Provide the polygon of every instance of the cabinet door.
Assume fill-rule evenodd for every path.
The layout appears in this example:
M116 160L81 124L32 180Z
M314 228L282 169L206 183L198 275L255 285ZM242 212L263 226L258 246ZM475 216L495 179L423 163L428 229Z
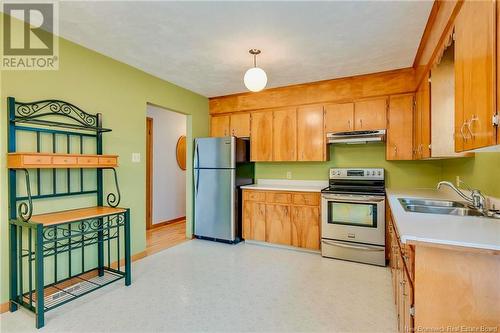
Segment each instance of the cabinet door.
M388 117L387 142L386 147L386 160L411 160L413 156L413 123L414 101L414 94L405 94L403 95L396 95L390 97Z
M324 132L324 119L323 106L306 106L298 108L297 113L297 138L298 156L297 160L302 161L321 161L325 160L325 156L326 148Z
M426 77L419 87L416 94L416 105L414 117L414 159L423 159L431 157L430 148L430 138L431 134L430 129L430 85Z
M283 109L274 111L273 118L273 161L297 161L297 117L296 108L291 108L289 109Z
M251 141L251 161L272 161L273 155L273 132L272 123L273 113L269 111L264 112L255 112L251 114L251 132L252 134L250 139Z
M290 210L290 206L286 205L272 204L266 204L266 241L272 243L286 245L291 245L291 227Z
M265 203L249 201L244 200L243 205L243 226L242 235L245 240L249 240L266 241L266 207Z
M354 128L354 103L343 103L341 104L329 104L325 105L325 130L327 133L348 131L352 131Z
M230 134L230 116L212 116L211 121L211 131L210 136L213 137L222 137L229 136Z
M245 113L241 114L232 114L230 117L230 122L231 134L232 136L241 137L250 137L250 114L248 113Z
M414 325L413 316L411 315L412 311L411 310L413 306L413 287L411 283L408 275L404 269L403 272L402 290L403 308L403 313L402 315L404 324L403 328L405 333L414 333Z
M496 144L496 128L493 124L492 118L495 113L495 101L496 97L495 86L496 32L495 1L464 1L455 23L455 151L469 150Z
M386 129L387 97L382 98L370 99L358 101L355 102L354 107L354 113L355 117L354 130L377 130Z
M320 250L320 218L319 207L311 206L292 206L292 245L298 247L316 250Z

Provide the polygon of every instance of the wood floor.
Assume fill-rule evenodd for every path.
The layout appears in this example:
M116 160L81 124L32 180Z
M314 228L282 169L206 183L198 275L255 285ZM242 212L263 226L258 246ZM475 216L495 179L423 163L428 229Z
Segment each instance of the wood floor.
M186 220L177 222L176 222L156 228L146 230L146 255L150 255L158 252L167 248L174 246L183 242L187 241L186 234Z

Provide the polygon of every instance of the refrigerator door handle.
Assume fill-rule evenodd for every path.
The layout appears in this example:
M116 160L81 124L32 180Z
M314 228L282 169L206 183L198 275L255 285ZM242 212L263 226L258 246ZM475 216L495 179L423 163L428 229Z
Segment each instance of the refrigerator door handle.
M200 171L198 169L194 169L195 175L195 196L196 198L198 193L199 183Z
M195 152L196 154L195 159L194 168L198 168L199 166L199 147L198 142L195 141L196 149L195 147Z

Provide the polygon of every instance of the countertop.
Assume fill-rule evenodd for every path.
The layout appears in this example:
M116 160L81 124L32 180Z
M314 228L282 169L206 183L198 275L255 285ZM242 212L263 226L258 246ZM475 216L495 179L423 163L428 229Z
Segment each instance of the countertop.
M295 180L273 179L258 179L256 184L251 185L241 186L242 189L262 190L281 191L289 191L312 192L320 192L324 188L328 186L328 181Z
M397 190L387 189L386 191L394 222L398 230L401 242L405 243L413 241L436 244L457 246L500 251L500 220L482 217L454 216L448 215L406 212L398 200L400 198L418 198L439 199L459 201L464 201L454 193L446 190L419 189L415 190Z

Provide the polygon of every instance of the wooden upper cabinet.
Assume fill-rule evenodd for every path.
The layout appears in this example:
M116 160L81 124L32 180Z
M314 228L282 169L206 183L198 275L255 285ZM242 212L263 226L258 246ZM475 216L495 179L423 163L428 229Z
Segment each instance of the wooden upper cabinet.
M234 113L236 114L231 114L230 119L230 133L232 136L241 137L250 137L250 114L248 113Z
M252 134L250 139L251 143L251 161L273 161L273 112L265 111L262 112L253 112L251 115L251 132Z
M468 0L463 3L455 22L455 151L469 150L496 144L496 128L492 120L496 112L495 108L496 94L495 88L496 72L495 64L496 60L496 20L495 1L474 1Z
M359 100L352 103L329 104L325 105L325 128L326 132L340 132L358 130L378 130L386 128L387 97L383 97L377 98Z
M210 136L213 137L222 137L229 136L230 134L230 116L226 115L227 116L212 116L211 121Z
M273 111L273 161L297 161L297 115L296 108L289 108L287 109L282 109Z
M377 130L386 129L387 97L381 97L383 98L368 99L364 100L356 101L354 105L354 130Z
M413 157L413 117L415 101L415 97L414 94L392 95L389 100L388 122L386 152L386 160L411 160Z
M310 106L299 107L297 111L297 161L321 161L325 160L325 154L326 148L324 130L324 113L322 105L316 105Z
M414 148L413 146L414 159L423 159L431 157L430 146L431 133L430 128L431 124L430 119L430 85L427 77L420 85L416 94L416 105L414 117Z
M497 63L496 72L497 81L496 88L497 89L496 94L496 102L497 108L500 107L500 22L500 1L496 1L497 10L496 11L497 15L496 17L497 23L496 38L496 59ZM500 144L500 118L499 120L500 115L497 110L497 124L496 128L497 134L497 144Z
M339 104L325 104L325 131L328 133L337 132L352 131L354 127L354 103L343 103Z

